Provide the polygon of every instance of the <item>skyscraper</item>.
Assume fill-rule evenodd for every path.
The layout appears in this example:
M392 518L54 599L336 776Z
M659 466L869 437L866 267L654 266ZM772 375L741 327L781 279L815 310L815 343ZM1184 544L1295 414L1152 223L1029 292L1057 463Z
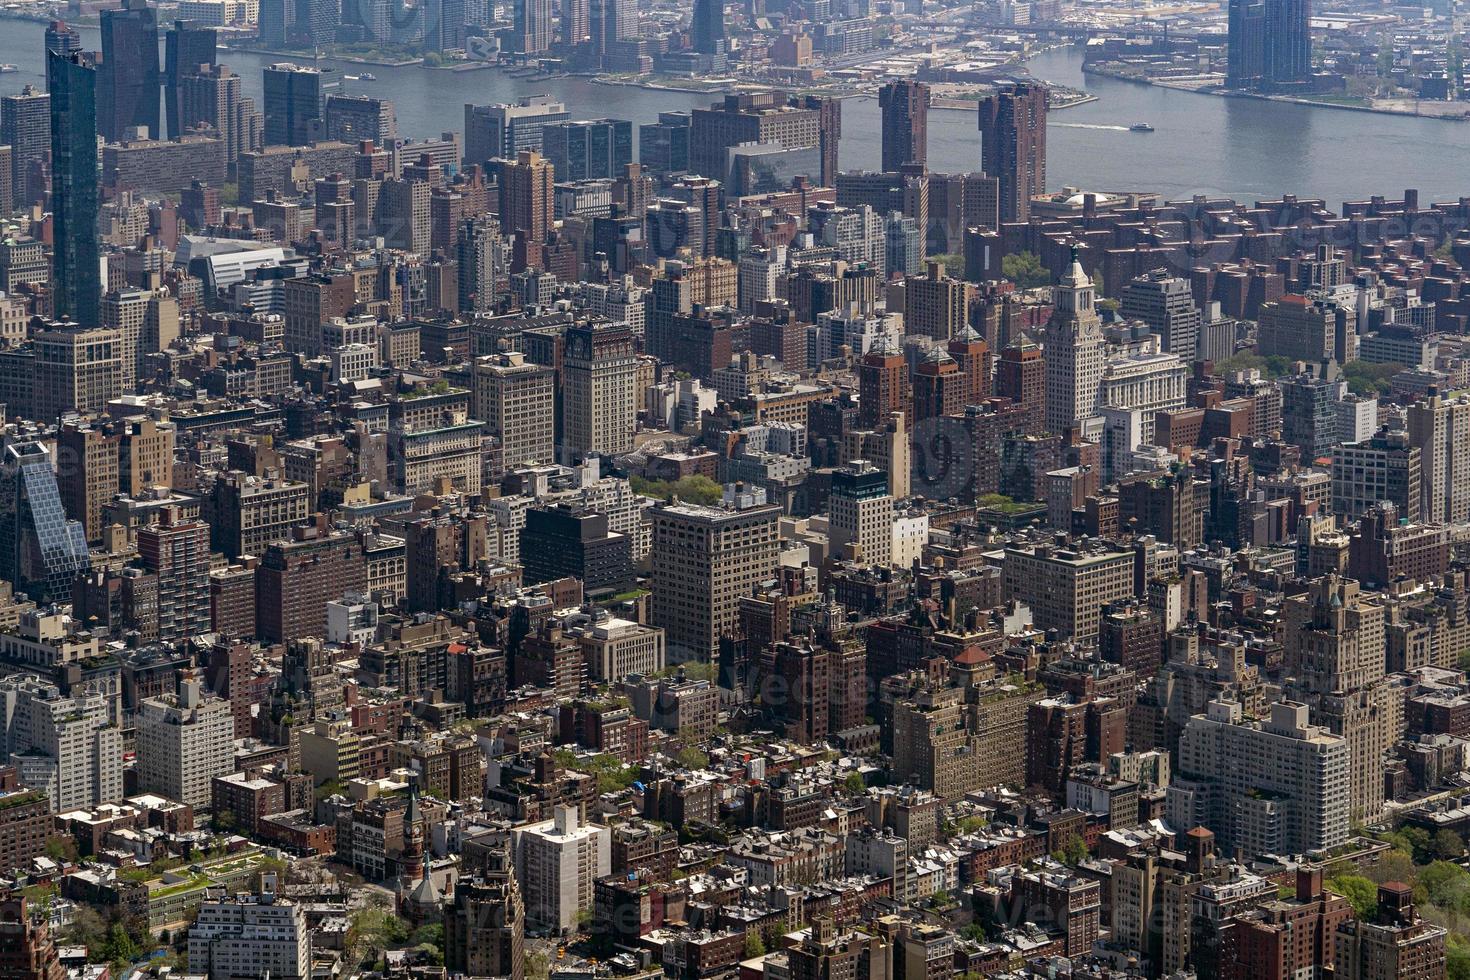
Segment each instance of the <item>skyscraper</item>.
M79 53L66 57L47 52L47 70L50 99L50 121L54 258L52 280L54 314L87 326L97 325L102 294L100 249L97 233L100 179L97 140L97 69Z
M148 136L155 139L161 135L159 108L160 78L156 11L143 0L124 0L121 8L102 10L101 17L102 62L98 96L97 129L107 142L120 142L130 128L146 128Z
M536 54L549 50L553 39L552 0L514 0L513 45L516 52L523 54Z
M930 103L930 89L926 84L904 78L886 84L879 89L882 133L882 169L884 173L896 173L903 165L912 163L923 165L927 163L927 120Z
M41 443L18 443L5 448L5 465L0 470L0 575L37 601L64 601L70 593L73 578L91 566L83 524L66 518L49 452Z
M1227 17L1228 40L1227 53L1227 85L1236 88L1277 88L1303 82L1311 76L1310 0L1230 0Z
M341 6L338 0L295 0L295 33L298 40L305 45L314 48L328 46L334 42L337 29L341 22Z
M137 533L138 550L144 567L156 576L158 585L158 610L159 640L165 642L181 641L211 631L211 618L209 565L209 526L201 520L181 518L176 509L168 509L159 523L140 528Z
M1121 310L1124 318L1141 320L1148 324L1152 332L1160 336L1163 351L1174 354L1187 363L1194 359L1201 320L1201 312L1195 304L1189 280L1178 276L1172 276L1164 269L1157 269L1133 279L1122 291Z
M27 84L19 94L0 97L0 145L11 146L11 176L13 193L17 202L28 204L43 198L47 190L43 181L44 165L51 149L50 120L50 95ZM36 180L30 179L34 171Z
M979 126L982 142L982 168L985 174L999 180L999 220L1003 222L1025 221L1029 216L1030 198L1045 192L1046 182L1046 146L1047 90L1044 84L1034 81L1017 81L1003 84L979 102Z
M270 145L302 146L309 143L315 138L315 128L321 124L323 108L321 75L317 69L299 66L289 63L280 63L264 68L263 106L265 117L265 144Z
M691 27L691 46L695 52L703 54L723 54L727 46L723 0L694 0Z
M563 445L567 452L578 455L597 453L612 456L632 451L635 424L637 358L632 329L625 324L586 322L567 328L563 364Z
M164 99L168 138L174 139L181 135L185 127L197 120L180 119L180 97L179 84L182 77L197 73L203 65L216 66L216 30L195 21L178 20L166 33L165 46Z
M542 129L543 152L552 165L559 181L576 181L596 179L612 179L621 176L625 167L632 162L632 123L626 120L601 119L552 123Z
M62 21L54 20L49 23L45 32L45 50L67 56L81 50L82 42L79 33Z
M276 50L284 47L287 39L286 0L260 0L258 16L258 38L261 45L269 49Z
M1072 426L1085 424L1097 415L1098 393L1106 357L1100 318L1095 308L1093 282L1082 267L1074 245L1071 268L1054 289L1055 308L1047 327L1045 343L1046 423L1048 431L1059 433Z
M562 6L561 35L563 45L570 48L584 43L590 40L591 36L590 18L591 8L590 0L563 0Z
M500 213L503 231L517 235L515 272L529 265L540 266L540 246L545 242L554 218L554 169L550 162L534 151L520 151L515 162L503 167L500 179Z

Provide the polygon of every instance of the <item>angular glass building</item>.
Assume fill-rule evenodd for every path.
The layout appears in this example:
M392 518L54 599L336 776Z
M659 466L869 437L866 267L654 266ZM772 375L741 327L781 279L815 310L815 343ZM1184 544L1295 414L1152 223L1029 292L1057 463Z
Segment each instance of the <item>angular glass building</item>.
M60 601L69 598L75 576L90 569L89 552L82 523L66 518L49 452L41 443L20 443L6 447L0 477L0 576L13 582L18 591L24 591L38 602Z

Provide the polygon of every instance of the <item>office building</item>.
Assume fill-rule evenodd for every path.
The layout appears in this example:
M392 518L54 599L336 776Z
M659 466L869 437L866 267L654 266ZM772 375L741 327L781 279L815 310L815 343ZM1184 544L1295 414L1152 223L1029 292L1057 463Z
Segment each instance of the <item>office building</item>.
M689 168L692 115L688 112L661 112L656 123L639 125L639 162L644 171L657 175L672 175L686 172Z
M44 36L45 42L45 50L67 57L82 50L82 41L79 33L64 22L57 20L53 20L47 24Z
M1375 912L1370 916L1345 918L1338 926L1332 944L1334 976L1347 980L1441 980L1445 975L1446 929L1422 920L1415 908L1411 884L1393 881L1378 885Z
M1133 556L1128 552L1057 547L1046 545L1008 547L1005 551L1003 581L1006 595L1031 606L1035 625L1041 629L1056 629L1059 635L1079 641L1095 639L1099 633L1103 606L1133 597Z
M1308 707L1294 702L1272 704L1268 720L1247 723L1238 701L1209 701L1205 713L1192 716L1179 738L1178 772L1167 791L1168 822L1174 826L1205 827L1214 832L1222 847L1250 854L1292 854L1326 850L1348 839L1350 750L1346 740L1308 722Z
M52 324L51 328L36 334L33 344L35 356L34 369L35 384L32 409L37 418L55 419L64 413L72 412L83 415L104 412L108 402L123 394L122 345L121 332L115 329L74 327L69 324Z
M554 404L555 375L551 369L527 361L519 351L479 358L474 365L473 390L474 415L483 424L485 432L499 440L506 468L554 462L555 423Z
M1343 364L1356 358L1356 311L1353 307L1325 297L1309 297L1287 294L1276 300L1262 304L1258 315L1257 352L1263 356L1279 356L1315 364L1330 360Z
M632 123L625 120L601 119L550 123L542 128L543 153L553 166L556 179L563 182L620 178L633 159L632 136Z
M100 209L100 170L97 145L98 121L98 71L81 53L67 58L47 52L52 180L51 205L53 216L53 268L52 273L53 315L88 327L97 325L102 291L101 259L96 220ZM154 92L157 97L157 80L155 76Z
M265 120L264 141L267 145L303 146L318 140L323 111L322 78L318 69L287 63L279 63L264 68L263 107Z
M999 222L1025 221L1030 217L1030 199L1046 192L1046 146L1047 90L1043 83L1026 81L1003 84L979 102L979 128L981 135L982 169L985 175L999 181Z
M211 547L232 560L247 555L259 558L271 542L290 538L290 528L302 523L312 510L308 484L271 477L262 479L238 470L218 474L204 501L204 514L211 528Z
M611 872L611 834L607 827L581 824L577 807L556 805L553 819L514 829L516 877L522 889L527 927L557 935L568 934L577 927L578 913L593 906L593 882Z
M178 83L178 100L181 125L185 127L202 123L216 131L223 142L227 169L233 173L240 154L260 151L264 145L264 116L257 110L255 101L243 95L242 79L224 66L205 66L192 73L181 76Z
M198 807L211 804L211 781L217 775L233 771L234 720L229 701L203 693L198 679L187 678L179 682L177 693L141 700L137 725L137 775L139 789L159 793L169 798Z
M728 487L721 507L684 503L662 504L652 509L653 535L650 556L652 571L652 623L666 630L668 659L676 663L691 659L713 663L721 637L734 628L739 597L750 594L752 588L772 575L779 550L778 525L781 507L766 503L764 490L738 492Z
M164 95L165 116L168 139L178 139L192 122L180 116L181 100L180 82L183 77L199 73L204 68L214 68L217 64L216 29L196 21L178 20L167 30L165 38ZM150 134L156 139L159 134Z
M724 17L724 0L694 0L691 23L690 41L692 50L697 53L707 55L723 55L728 47Z
M1107 357L1099 316L1094 304L1094 285L1081 264L1074 247L1070 271L1060 281L1054 291L1055 308L1047 326L1044 352L1045 376L1046 426L1048 431L1059 434L1077 426L1088 427L1097 415L1099 392Z
M594 454L615 456L632 451L637 415L637 353L632 329L625 324L589 321L567 329L562 365L562 445L567 454L578 457Z
M832 186L837 172L837 149L841 134L840 101L813 96L798 97L779 92L727 95L722 103L692 110L689 146L689 171L714 179L724 179L727 166L726 154L729 148L745 144L778 145L786 149L817 148L820 161L820 174L815 175L822 186Z
M854 460L847 468L833 472L831 493L829 499L829 546L833 554L851 558L866 565L887 566L892 558L894 511L894 497L889 493L885 473L862 460Z
M969 313L969 302L974 290L972 284L946 276L944 263L931 261L927 264L926 275L906 277L904 284L904 333L926 336L939 341L947 341L965 329Z
M881 117L882 137L881 159L883 173L897 173L905 164L927 165L927 126L931 97L929 85L909 79L901 79L884 84L878 92Z
M1420 521L1423 489L1422 452L1402 430L1389 430L1362 442L1334 446L1332 450L1332 512L1347 521L1359 517L1369 508L1382 501L1392 503L1399 514L1413 524Z
M107 142L117 143L129 139L131 131L138 130L148 138L157 139L162 136L159 108L160 90L159 43L156 10L145 0L124 0L121 7L104 9L100 12L102 60L98 67L97 106L97 130Z
M516 103L478 106L466 103L464 109L464 163L483 165L491 159L515 159L521 150L543 151L542 130L546 125L570 120L570 115L565 106L549 95L535 95L523 98Z

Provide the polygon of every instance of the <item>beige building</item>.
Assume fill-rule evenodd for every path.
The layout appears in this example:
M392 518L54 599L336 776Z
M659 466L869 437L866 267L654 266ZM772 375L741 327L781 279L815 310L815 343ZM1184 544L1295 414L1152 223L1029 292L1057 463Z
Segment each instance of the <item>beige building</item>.
M478 358L474 368L474 414L486 432L500 439L505 469L528 465L546 464L554 461L554 374L550 369L527 362L520 352L509 352Z
M119 330L103 328L90 329L57 325L37 334L34 340L34 380L33 411L38 419L51 421L64 412L75 412L82 415L103 413L108 402L119 397L123 393L122 338Z
M1129 553L1113 551L1086 551L1043 544L1023 547L1007 547L1004 554L1003 579L1006 597L1025 603L1032 611L1034 624L1041 629L1056 629L1062 637L1082 641L1096 638L1099 632L1102 605L1133 596L1134 557Z
M517 828L513 832L516 861L516 875L523 893L527 927L565 935L577 928L578 913L593 907L594 880L611 873L611 834L607 827L581 824L576 807L556 806L552 820Z
M137 725L137 772L139 789L159 793L171 799L198 807L210 805L213 777L233 770L234 718L230 702L203 693L197 678L180 681L179 694L142 700Z
M917 334L945 342L960 333L967 324L969 301L973 288L972 284L946 276L944 263L929 261L925 276L907 276L904 285L904 330L906 334Z
M627 325L604 322L588 322L575 325L566 331L562 370L563 421L563 447L567 453L580 457L590 453L616 455L632 451L637 409L637 360L633 332Z
M734 628L738 600L771 575L778 561L780 506L766 503L763 490L736 494L727 488L724 505L715 507L681 503L664 504L652 509L653 535L651 550L652 622L666 630L669 658L676 663L691 659L712 662L718 653L719 638Z

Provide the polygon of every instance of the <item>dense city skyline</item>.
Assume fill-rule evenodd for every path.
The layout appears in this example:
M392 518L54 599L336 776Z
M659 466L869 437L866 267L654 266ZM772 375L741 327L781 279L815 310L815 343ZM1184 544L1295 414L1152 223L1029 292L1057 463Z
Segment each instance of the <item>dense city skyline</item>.
M745 0L438 0L407 7L380 0L109 0L99 6L25 8L45 83L0 64L0 295L0 975L17 980L310 978L576 980L1470 980L1470 932L1460 918L1470 858L1470 194L1420 193L1407 147L1394 184L1332 201L1313 196L1309 153L1262 158L1269 193L1151 190L1178 146L1143 116L1098 129L1125 158L1122 183L1059 180L1058 149L1124 86L1291 126L1307 110L1388 135L1407 108L1453 135L1470 115L1458 12L1268 0L1125 12L1063 0ZM432 80L437 126L401 97L409 70ZM1081 59L1080 85L1031 71L1048 57ZM634 116L612 92L680 100ZM486 77L548 86L483 100ZM1200 121L1186 158L1223 137Z

